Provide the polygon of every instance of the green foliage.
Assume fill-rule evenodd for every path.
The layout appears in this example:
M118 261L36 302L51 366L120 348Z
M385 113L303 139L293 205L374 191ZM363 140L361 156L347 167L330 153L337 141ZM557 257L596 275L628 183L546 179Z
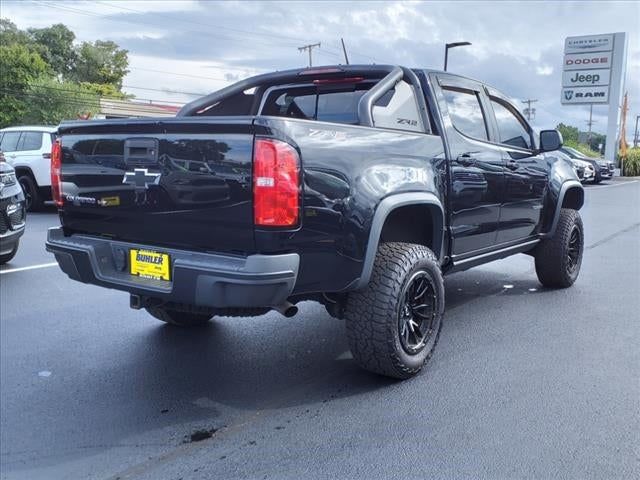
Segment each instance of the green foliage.
M19 30L11 20L0 18L0 127L22 123L39 123L54 124L64 119L74 119L81 115L96 113L99 109L99 97L103 96L125 100L134 96L121 93L122 79L128 72L128 52L111 41L86 42L74 46L75 34L63 24L56 24L46 28Z
M5 18L0 18L0 45L7 46L14 44L19 44L24 46L33 47L33 42L27 33L18 29L14 23Z
M634 148L628 149L625 157L620 156L622 167L623 172L622 173L623 176L640 176L640 147L636 147Z
M128 68L128 50L120 49L117 44L111 41L104 41L98 40L93 43L89 42L83 42L77 52L78 56L75 68L71 73L71 78L79 82L85 82L99 84L110 84L116 86L119 91L122 86L122 79L129 72Z
M87 90L95 93L102 97L114 98L123 100L133 98L133 95L126 94L118 90L114 85L110 84L99 84L87 82L80 82L79 86L80 85Z
M575 142L577 145L579 138L579 132L578 128L560 123L556 128L562 135L565 144L568 144L570 142Z
M76 52L73 43L76 35L63 24L55 24L50 27L38 29L29 29L28 32L35 43L39 46L41 55L45 61L49 64L55 73L62 76L67 76L75 68Z
M99 97L96 93L76 83L70 82L61 82L49 77L42 77L31 82L29 88L30 108L22 119L22 123L45 124L55 125L64 120L75 120L79 118L88 118L100 110Z
M573 148L577 150L586 156L596 158L600 157L599 151L593 150L587 145L579 143L576 141L564 141L565 146Z
M40 55L23 44L14 43L9 45L0 44L0 128L19 123L30 108L31 103L29 93L30 83L48 73L47 65L43 60Z

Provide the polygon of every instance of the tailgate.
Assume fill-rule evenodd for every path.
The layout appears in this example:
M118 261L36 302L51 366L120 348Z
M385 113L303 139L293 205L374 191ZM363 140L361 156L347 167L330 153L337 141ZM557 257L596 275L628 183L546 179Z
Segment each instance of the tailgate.
M66 231L105 235L118 239L162 246L181 246L205 250L244 253L254 251L252 189L253 117L218 118L212 119L173 118L169 119L113 120L67 124L60 126L62 149L62 198L61 219Z

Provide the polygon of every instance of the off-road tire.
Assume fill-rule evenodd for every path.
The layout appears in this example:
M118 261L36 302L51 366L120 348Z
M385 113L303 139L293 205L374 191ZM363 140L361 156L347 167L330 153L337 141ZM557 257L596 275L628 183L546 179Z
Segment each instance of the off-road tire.
M537 277L543 286L553 288L566 288L571 286L576 280L579 274L584 250L584 233L582 221L578 211L572 209L562 208L560 214L558 224L553 237L544 240L536 247L535 256L535 266ZM575 231L579 237L577 259L574 263L570 258L570 244Z
M394 242L380 244L375 260L370 281L366 288L349 294L346 304L345 314L348 340L353 357L362 368L375 373L399 379L406 379L416 375L431 356L439 338L444 310L444 283L438 260L431 250L422 245ZM429 339L421 350L415 353L408 353L400 341L399 317L403 302L402 294L408 286L408 282L418 273L425 271L430 282L435 302Z
M25 173L18 177L18 181L23 191L25 198L25 203L27 211L31 212L36 211L41 209L43 205L43 198L36 182L30 174Z
M148 313L157 319L172 325L183 327L197 327L205 325L211 320L212 316L207 314L186 312L160 307L147 307L146 309Z
M19 245L17 242L16 244L12 250L8 253L3 255L0 255L0 265L3 265L7 263L13 259L16 254L18 250Z

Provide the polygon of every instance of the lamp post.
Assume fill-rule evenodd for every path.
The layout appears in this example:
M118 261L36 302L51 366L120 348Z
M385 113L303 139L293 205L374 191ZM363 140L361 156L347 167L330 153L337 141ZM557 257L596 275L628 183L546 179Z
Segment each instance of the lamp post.
M472 44L469 42L464 41L462 42L446 43L445 48L444 71L447 71L448 56L448 52L449 48L453 48L463 46L467 46Z

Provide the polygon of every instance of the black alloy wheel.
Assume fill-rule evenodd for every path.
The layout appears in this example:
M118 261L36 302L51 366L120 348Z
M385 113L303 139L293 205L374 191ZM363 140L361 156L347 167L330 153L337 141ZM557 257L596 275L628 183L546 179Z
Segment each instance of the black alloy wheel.
M426 271L422 270L414 273L405 286L402 296L402 303L400 304L398 317L399 337L403 348L408 354L413 355L421 351L434 333L434 325L437 314L437 301L436 290Z

